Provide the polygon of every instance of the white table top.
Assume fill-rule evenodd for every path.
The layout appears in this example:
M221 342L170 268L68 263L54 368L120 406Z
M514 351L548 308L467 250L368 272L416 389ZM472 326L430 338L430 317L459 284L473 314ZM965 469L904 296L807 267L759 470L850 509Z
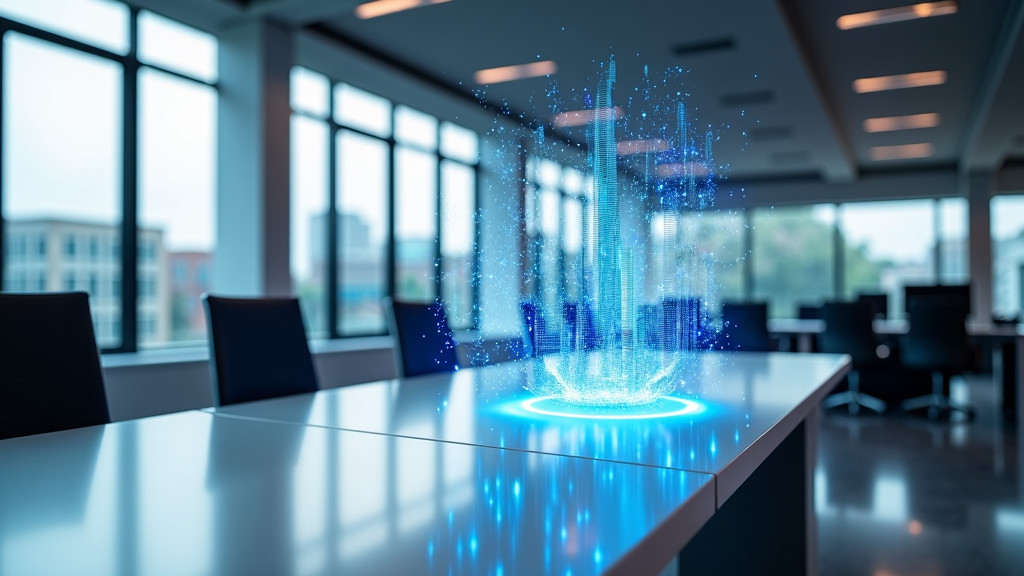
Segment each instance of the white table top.
M656 572L714 514L714 487L711 476L670 469L464 445L187 412L173 415L3 441L0 445L0 574L15 576L39 574L134 574L215 575L308 574L576 574ZM375 394L393 395L391 403L373 400L365 407L351 405L364 395L345 397L339 416L357 412L404 423L395 430L411 434L420 426L460 426L448 413L420 422L415 407L434 404L431 382L421 382L410 412L406 412L404 393L391 384L361 388L371 400ZM305 398L310 421L338 396L319 395ZM449 394L453 410L472 399ZM463 384L452 388L469 395Z
M536 396L524 389L544 366L536 361L513 362L482 369L324 390L316 394L289 397L216 408L218 414L526 451L665 467L716 475L718 505L723 504L757 467L832 389L850 367L846 355L770 353L703 353L691 354L674 395L702 403L702 412L658 419L599 420L537 415L525 410L522 403Z

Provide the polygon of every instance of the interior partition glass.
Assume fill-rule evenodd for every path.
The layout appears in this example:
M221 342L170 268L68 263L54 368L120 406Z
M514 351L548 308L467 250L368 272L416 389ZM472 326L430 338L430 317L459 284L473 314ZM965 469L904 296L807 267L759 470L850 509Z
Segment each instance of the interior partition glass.
M969 243L968 232L969 226L968 203L965 198L943 198L937 202L938 234L939 282L945 284L962 284L970 281L969 254Z
M995 196L991 201L991 232L993 256L993 316L999 318L1021 318L1024 311L1024 195Z
M88 292L98 344L102 347L116 347L121 341L121 254L122 94L123 70L117 63L12 32L3 36L3 220L7 256L4 260L4 290L34 292L79 290Z
M337 252L339 281L338 332L343 335L378 334L386 331L386 321L383 308L383 299L387 294L389 187L390 171L389 146L386 141L348 130L340 130L337 137L338 205L338 235ZM407 233L420 239L419 229L411 225ZM410 189L409 194L418 198L414 184L405 183ZM320 224L319 229L320 238L326 238L326 227ZM325 241L316 240L317 250L328 245ZM418 174L411 173L407 176L415 183ZM429 219L432 224L434 211L431 206ZM408 206L413 212L421 209L417 206ZM326 219L321 217L319 221L326 225ZM398 231L405 222L400 220ZM433 239L433 225L430 234Z
M139 171L138 286L138 339L141 346L204 340L207 333L200 295L212 289L211 269L215 246L216 132L217 92L213 87L148 68L139 71Z
M860 293L882 293L888 296L888 315L891 319L904 317L903 290L904 285L934 284L936 280L934 258L936 237L933 199L900 201L852 203L840 205L840 231L843 239L844 285L844 297L853 298Z
M764 208L752 209L753 295L756 300L766 300L769 304L769 316L779 318L797 318L799 305L818 305L833 296L835 206L830 204Z
M473 261L475 249L476 224L475 219L476 174L472 167L445 159L441 164L441 248L442 264L441 277L442 297L451 328L470 328L474 322L474 292Z

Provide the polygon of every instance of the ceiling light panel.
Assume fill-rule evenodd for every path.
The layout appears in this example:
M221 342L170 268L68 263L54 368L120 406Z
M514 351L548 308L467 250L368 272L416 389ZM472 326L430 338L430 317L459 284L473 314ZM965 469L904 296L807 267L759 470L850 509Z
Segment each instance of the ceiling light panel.
M623 156L638 154L660 152L668 149L669 145L666 141L659 139L648 139L646 140L629 140L617 142L617 151L618 155Z
M898 89L910 88L945 84L949 75L943 70L932 71L857 79L852 84L855 93L866 93Z
M839 29L846 30L870 26L886 24L930 17L954 14L958 11L957 1L940 1L938 2L930 2L879 10L844 15L837 19L836 24Z
M355 9L355 16L361 19L369 19L425 6L448 2L451 0L377 0L358 5Z
M586 125L598 120L615 120L622 117L623 111L619 106L612 109L606 108L587 109L563 112L553 116L551 121L554 126L563 128Z
M914 129L935 127L939 125L941 116L937 113L924 113L919 114L900 116L869 118L863 122L863 128L865 132L871 133Z
M474 81L478 84L492 84L555 74L558 70L555 61L547 60L536 62L478 70L474 75Z
M916 143L912 144L889 146L875 146L870 149L870 155L872 159L878 161L904 159L925 158L934 155L934 146L930 143Z

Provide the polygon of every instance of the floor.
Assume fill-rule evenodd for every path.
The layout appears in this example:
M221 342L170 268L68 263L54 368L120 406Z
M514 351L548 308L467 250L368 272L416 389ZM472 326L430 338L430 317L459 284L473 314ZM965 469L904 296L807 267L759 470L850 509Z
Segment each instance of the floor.
M967 400L978 412L971 422L929 421L925 418L897 413L853 416L835 410L822 417L815 496L819 535L820 568L822 576L1024 575L1024 450L1017 428L1000 421L997 391L990 376L972 376L953 384L953 399Z

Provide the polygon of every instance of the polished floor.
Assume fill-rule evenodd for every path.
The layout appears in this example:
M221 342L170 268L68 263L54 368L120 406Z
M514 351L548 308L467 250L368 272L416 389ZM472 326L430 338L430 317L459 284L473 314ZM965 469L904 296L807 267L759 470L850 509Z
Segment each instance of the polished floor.
M820 569L823 576L1024 575L1024 451L1017 428L1003 423L998 415L996 390L990 376L970 376L966 381L954 382L952 397L969 401L977 410L977 417L971 422L929 421L920 417L898 414L850 416L841 412L830 412L821 419L815 500L818 521Z

